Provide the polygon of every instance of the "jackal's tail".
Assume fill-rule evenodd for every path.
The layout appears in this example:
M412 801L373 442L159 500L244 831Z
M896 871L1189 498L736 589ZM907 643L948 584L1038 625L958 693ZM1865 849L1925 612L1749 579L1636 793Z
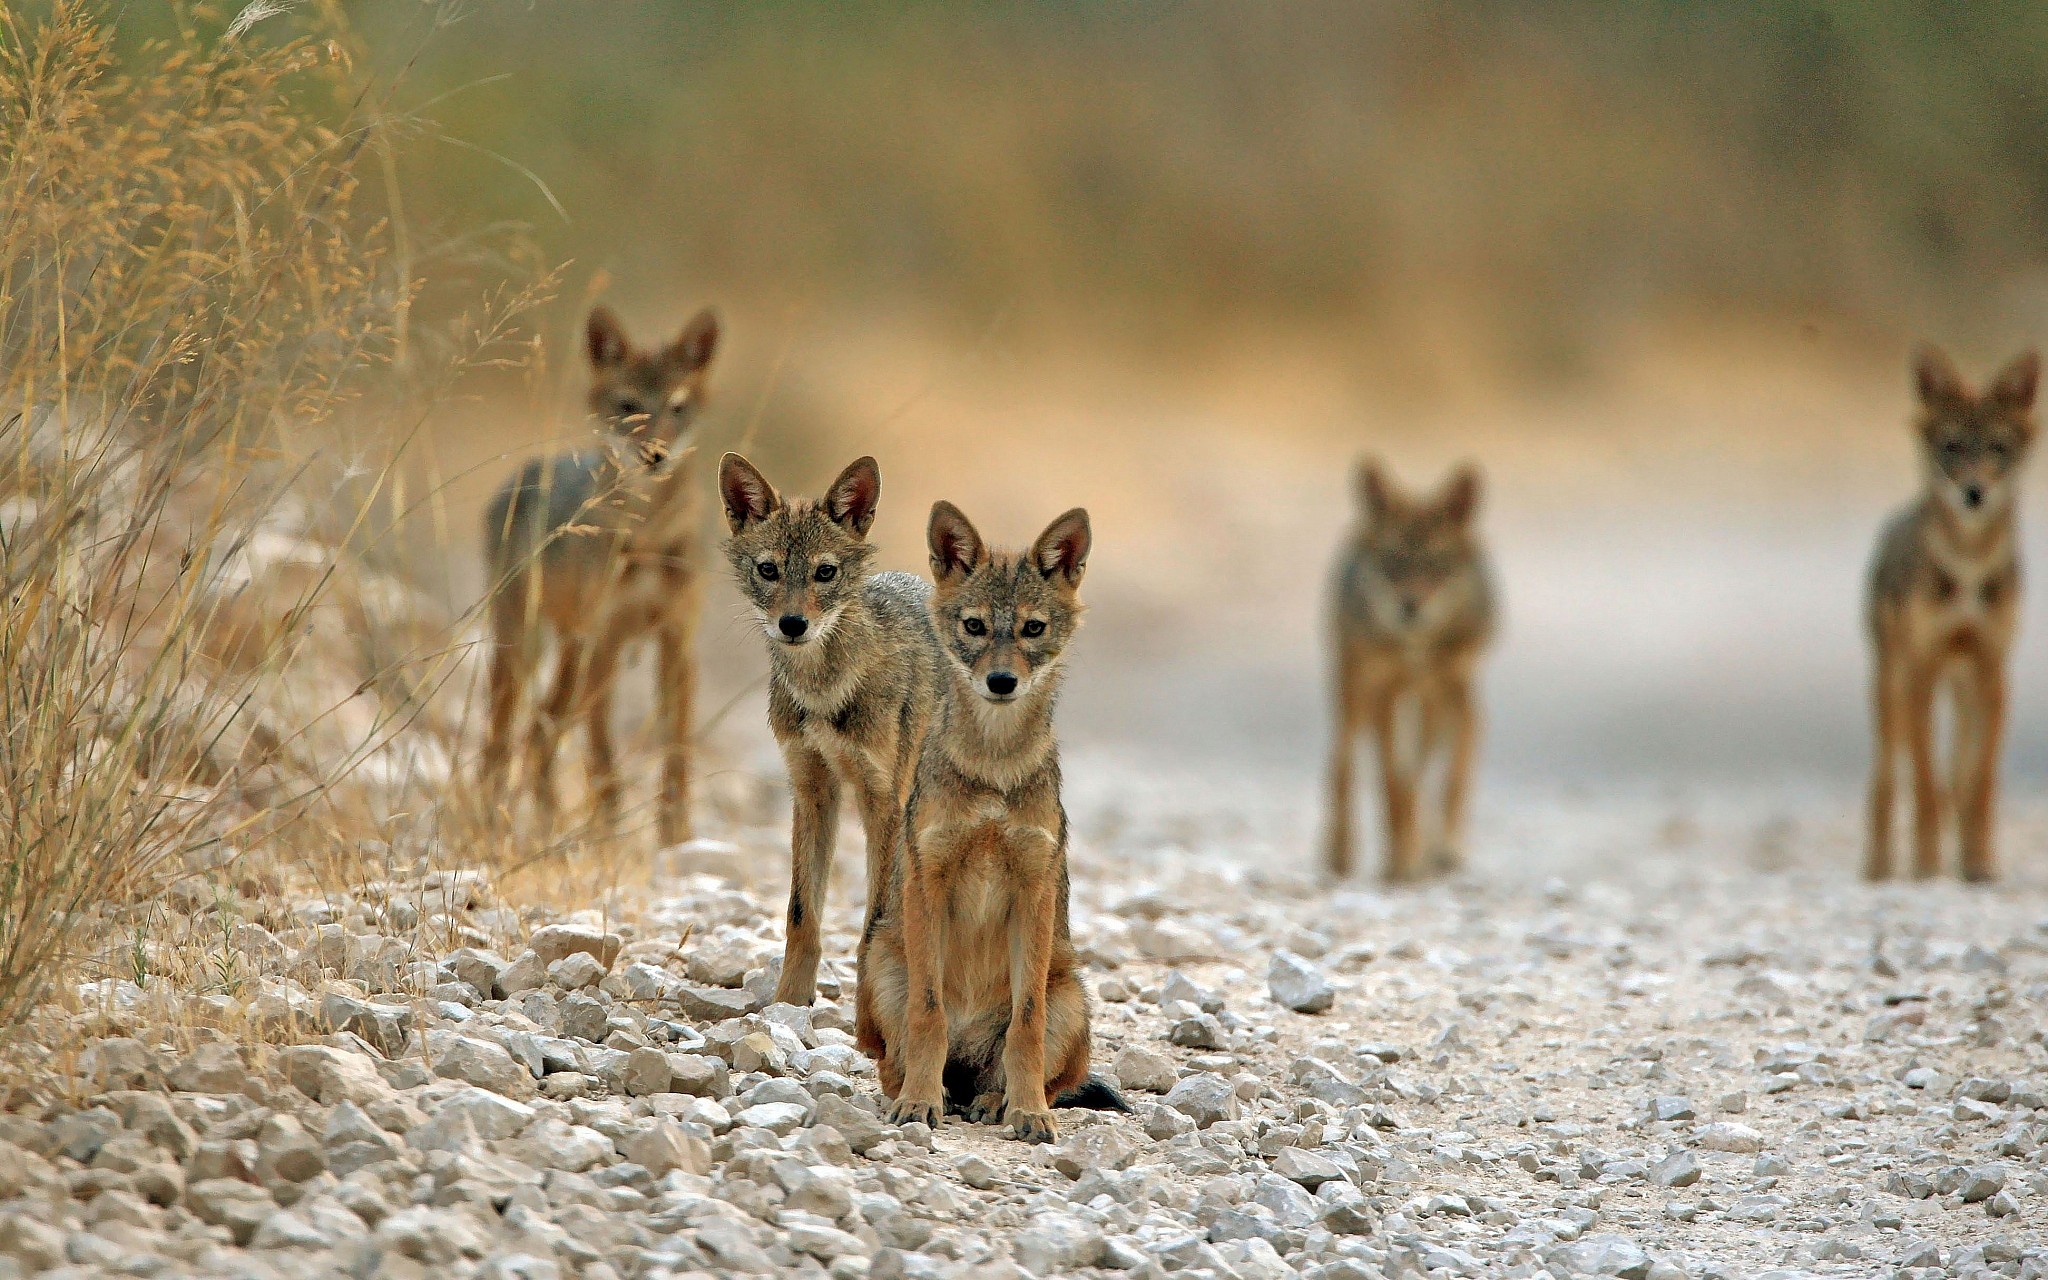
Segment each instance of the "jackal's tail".
M1081 1108L1129 1113L1132 1108L1115 1086L1099 1075L1091 1075L1079 1085L1058 1097L1054 1102L1054 1106Z

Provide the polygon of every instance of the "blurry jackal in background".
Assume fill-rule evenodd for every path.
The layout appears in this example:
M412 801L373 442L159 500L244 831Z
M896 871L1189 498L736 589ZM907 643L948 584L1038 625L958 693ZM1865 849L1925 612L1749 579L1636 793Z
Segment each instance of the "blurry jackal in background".
M1352 870L1353 761L1358 738L1366 729L1372 732L1380 767L1387 842L1385 876L1391 881L1410 880L1426 870L1450 871L1461 865L1463 830L1480 717L1474 687L1475 669L1493 631L1495 607L1491 574L1473 525L1480 492L1480 476L1469 465L1456 470L1437 494L1420 500L1405 493L1372 461L1358 467L1359 521L1339 557L1334 587L1335 713L1327 855L1330 873L1341 878ZM1424 867L1417 799L1437 758L1447 751L1440 820Z
M531 461L495 495L485 511L484 546L491 587L489 714L482 769L487 800L495 812L506 806L505 786L517 707L538 660L544 626L557 637L558 661L553 685L535 708L529 743L531 784L542 816L551 823L556 806L552 764L563 728L578 715L586 722L590 779L601 821L615 829L621 796L607 716L621 648L649 632L658 642L659 731L662 757L657 833L664 847L690 836L689 787L697 581L701 571L693 435L720 329L712 311L700 312L671 344L657 349L636 349L611 311L599 306L587 320L587 345L592 374L588 408L606 432L599 448Z
M2020 585L2015 510L2017 476L2036 432L2032 413L2039 379L2039 357L2030 350L2011 362L1981 395L1971 391L1942 352L1928 345L1915 355L1914 372L1920 407L1917 424L1925 484L1922 495L1884 526L1871 573L1867 618L1875 648L1874 693L1875 738L1866 873L1873 880L1890 876L1895 780L1902 753L1910 763L1914 812L1913 873L1923 878L1939 872L1942 832L1942 796L1935 763L1936 690L1947 689L1952 713L1949 785L1957 817L1962 877L1977 882L1994 877L1993 831L1998 765L2007 706L2006 667L2017 624Z

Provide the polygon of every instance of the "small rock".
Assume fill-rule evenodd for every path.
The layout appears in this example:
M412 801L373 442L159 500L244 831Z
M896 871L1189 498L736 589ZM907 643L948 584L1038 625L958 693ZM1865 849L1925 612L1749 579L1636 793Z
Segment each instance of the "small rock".
M1690 1186L1699 1181L1700 1173L1697 1161L1690 1151L1681 1149L1673 1151L1651 1168L1650 1177L1660 1186L1670 1188Z
M427 1053L435 1073L444 1078L457 1080L515 1099L530 1098L534 1091L533 1077L503 1046L494 1042L445 1030L435 1030L427 1032Z
M588 955L608 972L616 959L622 944L620 936L577 925L550 925L536 931L528 941L528 946L544 965L551 966L568 955L580 952Z
M1172 1059L1167 1055L1141 1045L1133 1044L1123 1049L1114 1060L1113 1070L1119 1082L1126 1090L1162 1093L1170 1091L1178 1081L1179 1073Z
M574 991L595 986L604 979L606 971L593 955L580 951L573 952L548 966L547 972L550 982L566 991Z
M1180 1079L1164 1098L1165 1105L1185 1115L1199 1127L1205 1128L1220 1121L1236 1119L1240 1113L1240 1102L1230 1081L1211 1072L1200 1072Z
M678 990L678 1002L685 1017L697 1022L719 1022L754 1012L759 1006L754 997L743 990L730 990L714 987L703 987L684 984Z
M1651 1265L1648 1255L1630 1239L1616 1235L1601 1235L1583 1238L1551 1249L1544 1262L1555 1272L1569 1276L1617 1277L1621 1280L1647 1280Z
M262 1222L276 1211L277 1205L270 1195L260 1187L233 1178L212 1178L193 1183L186 1188L185 1204L194 1214L207 1224L228 1227L237 1244L247 1245Z
M688 1133L681 1125L669 1120L658 1120L628 1137L620 1148L626 1159L645 1168L658 1178L676 1169L690 1174L703 1175L710 1172L712 1160L710 1148L702 1139Z
M810 1114L811 1109L796 1103L764 1103L743 1109L732 1117L735 1127L765 1129L779 1136L786 1135L803 1126Z
M987 1190L995 1186L1001 1180L998 1171L988 1160L976 1154L969 1153L954 1158L953 1165L955 1171L969 1187L979 1190Z
M1284 1147L1273 1157L1272 1168L1274 1173L1312 1191L1327 1182L1343 1180L1345 1176L1343 1168L1327 1157L1295 1147Z
M629 1096L640 1097L669 1092L672 1073L670 1057L661 1050L651 1047L641 1047L628 1054L621 1075L624 1092Z
M1992 1164L1970 1169L1957 1190L1965 1204L1985 1202L2004 1189L2007 1179L2007 1171L2003 1165Z
M1305 958L1285 950L1273 954L1268 971L1269 992L1275 1003L1300 1013L1315 1014L1327 1011L1334 1004L1335 992L1333 984L1321 968Z
M498 990L509 1000L544 988L548 980L546 963L532 950L525 950L500 972L497 979Z
M1753 1128L1735 1122L1718 1122L1698 1126L1694 1131L1694 1140L1705 1150L1736 1153L1754 1153L1762 1150L1762 1135Z
M1692 1104L1687 1098L1676 1096L1659 1096L1651 1100L1647 1109L1652 1121L1667 1122L1693 1119L1696 1113Z

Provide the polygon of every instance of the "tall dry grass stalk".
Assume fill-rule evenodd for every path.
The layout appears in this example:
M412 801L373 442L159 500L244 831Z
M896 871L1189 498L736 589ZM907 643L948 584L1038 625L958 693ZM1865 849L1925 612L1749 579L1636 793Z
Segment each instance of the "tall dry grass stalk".
M0 7L0 394L0 972L0 1026L15 1026L55 984L112 953L179 878L226 868L259 888L275 873L249 852L316 826L330 847L347 844L363 801L337 795L336 780L371 765L393 797L447 772L431 734L394 746L451 669L455 650L402 578L375 569L367 551L415 499L394 491L394 460L356 461L319 486L306 446L394 355L412 287L391 228L356 180L380 135L336 41L299 36L267 41L270 7L253 6L209 37L197 26L116 59L110 25L93 6L61 0L38 22ZM471 354L499 341L526 298L509 297L468 327Z

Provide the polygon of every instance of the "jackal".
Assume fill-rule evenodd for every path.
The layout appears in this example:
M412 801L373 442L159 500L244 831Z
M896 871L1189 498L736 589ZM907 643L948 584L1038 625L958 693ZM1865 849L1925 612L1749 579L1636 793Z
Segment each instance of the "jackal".
M930 613L945 662L945 696L921 756L905 814L903 853L877 914L859 982L863 1048L875 1058L892 1119L937 1124L949 1097L974 1122L1006 1121L1027 1141L1052 1141L1058 1131L1048 1103L1127 1110L1114 1088L1090 1074L1089 1004L1069 934L1068 831L1051 717L1062 674L1061 656L1083 612L1076 593L1092 542L1087 512L1076 508L1052 522L1027 553L991 552L959 509L940 501L932 510L927 537L935 581Z
M702 310L665 348L637 349L610 310L599 305L588 317L585 340L592 373L588 409L605 430L602 446L581 452L532 460L499 491L487 507L482 534L491 584L489 708L482 772L493 809L501 807L517 706L537 661L542 630L552 629L559 645L554 685L536 709L530 742L532 786L541 813L551 822L556 805L552 763L566 723L581 715L588 735L588 769L599 813L606 825L616 827L621 794L607 716L621 648L645 634L656 637L659 658L658 709L662 755L657 831L663 846L689 838L690 721L694 696L694 644L701 551L693 461L695 428L720 330L715 313Z
M785 501L747 459L729 452L720 463L719 487L731 536L724 545L734 578L765 633L770 659L769 722L789 770L793 804L791 883L784 960L774 999L800 1005L813 999L842 786L851 790L866 835L869 908L859 952L868 949L876 901L893 874L901 820L920 747L939 699L939 656L927 614L928 584L907 573L866 574L875 549L866 541L879 501L880 479L875 459L865 456L848 465L819 501Z
M1937 688L1946 688L1951 708L1950 788L1957 811L1961 872L1965 880L1984 881L1994 877L1993 835L1998 766L2006 714L2006 664L2017 626L2020 586L2015 507L2018 473L2036 433L2033 411L2040 371L2038 354L2027 350L2004 368L1981 395L1970 391L1942 351L1923 345L1913 360L1919 407L1916 426L1925 485L1921 498L1893 517L1881 534L1870 576L1867 615L1875 656L1873 688L1875 736L1866 873L1873 880L1890 876L1895 779L1901 754L1910 762L1914 816L1914 874L1926 878L1940 872L1942 800L1936 774L1934 717Z
M1380 767L1387 848L1384 875L1389 881L1408 881L1424 871L1452 871L1462 864L1464 823L1481 717L1474 688L1476 669L1494 629L1495 601L1491 572L1473 525L1481 479L1470 465L1455 470L1438 493L1420 501L1402 492L1374 462L1366 461L1357 470L1360 519L1340 555L1333 590L1335 734L1331 766L1327 857L1330 874L1345 877L1352 869L1353 758L1360 733L1371 729ZM1447 748L1440 821L1426 867L1422 866L1417 797L1430 767Z

